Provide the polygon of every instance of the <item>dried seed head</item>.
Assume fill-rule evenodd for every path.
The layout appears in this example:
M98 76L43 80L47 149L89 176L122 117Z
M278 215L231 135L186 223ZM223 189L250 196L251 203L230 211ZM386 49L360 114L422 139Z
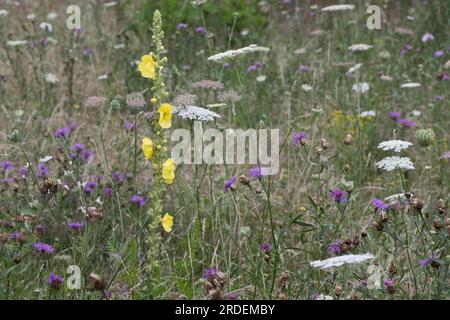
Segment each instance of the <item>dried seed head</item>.
M419 199L415 199L413 203L413 204L414 210L415 208L418 212L422 212L421 211L424 205L422 201Z
M344 139L344 144L348 145L352 144L353 138L353 136L351 134L347 134L345 138Z
M373 225L376 229L378 231L382 231L384 229L384 225L381 221L379 222L375 221L373 224Z
M386 212L384 211L382 211L380 215L381 222L384 223L388 221L389 219L389 217L388 217Z
M250 179L244 175L241 175L239 178L239 182L244 185L249 185L250 183Z
M439 218L435 218L437 219L434 219L433 223L433 227L438 231L441 230L442 226L442 223L440 219Z
M7 242L9 237L7 233L3 232L5 233L1 233L0 236L0 243L4 244L5 243Z
M328 149L329 145L326 139L322 138L321 141L321 146L324 150Z
M91 273L88 278L89 287L92 289L99 290L97 291L102 291L106 289L107 284L103 277L97 274L93 273Z
M388 271L390 275L392 275L396 273L397 273L397 268L395 266L394 262L391 262L389 266L389 267Z
M316 147L315 150L316 155L319 156L320 156L323 150L321 147Z

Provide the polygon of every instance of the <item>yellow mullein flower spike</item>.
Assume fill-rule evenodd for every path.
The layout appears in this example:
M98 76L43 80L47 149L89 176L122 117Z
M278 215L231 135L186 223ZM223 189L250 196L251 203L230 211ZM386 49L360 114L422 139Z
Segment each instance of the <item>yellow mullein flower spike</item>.
M170 128L171 127L171 123L173 106L167 103L163 103L165 104L162 104L158 110L158 111L160 114L159 124L161 128L166 129Z
M140 71L142 76L146 78L149 78L155 80L156 78L156 63L153 59L151 55L146 55L142 56L141 61L138 66L139 71Z
M153 142L150 138L146 137L144 137L142 141L141 149L142 149L144 156L146 160L150 160L153 156L154 152L154 146Z
M163 227L166 232L170 232L172 231L173 223L173 215L172 217L169 213L165 213L165 215L161 218L161 222Z
M170 158L163 163L162 168L162 177L165 183L168 184L172 184L175 178L175 171L176 167L175 164L174 159Z

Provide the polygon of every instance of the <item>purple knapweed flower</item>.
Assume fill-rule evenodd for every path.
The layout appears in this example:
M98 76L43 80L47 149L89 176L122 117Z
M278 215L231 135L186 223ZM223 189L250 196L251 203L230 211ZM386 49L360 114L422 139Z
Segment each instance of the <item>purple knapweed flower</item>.
M124 125L125 130L128 131L132 131L134 128L136 126L132 123L128 121L126 121Z
M385 202L380 199L374 198L371 202L371 203L377 210L382 211L380 210L385 210L389 208L389 205L385 203Z
M329 245L327 250L330 255L338 255L342 252L341 247L341 240L336 240L332 242Z
M334 201L337 203L342 203L347 201L348 197L347 193L344 191L338 188L335 188L329 192L329 197Z
M389 117L394 120L398 120L401 116L400 112L395 112L395 111L393 112L389 112Z
M418 125L413 121L409 119L405 118L403 119L396 120L398 121L396 122L404 127L414 127Z
M137 195L133 195L131 198L131 202L137 204L139 204L140 207L143 207L145 204L145 198L141 196Z
M112 197L113 193L113 189L111 187L107 187L103 189L104 194L109 197Z
M93 49L89 48L85 48L83 51L83 55L86 57L89 57L93 55Z
M117 171L111 174L113 180L117 182L121 182L125 180L126 179L126 175L124 173Z
M266 242L267 243L263 243L261 247L262 250L265 254L269 254L272 248L271 244Z
M205 28L201 26L195 28L195 32L203 35L207 33L205 32L207 32Z
M444 98L444 96L440 95L435 95L434 98L435 101L442 101Z
M309 66L302 64L299 66L299 71L304 73L308 72L310 68L309 67Z
M450 80L450 76L449 73L445 72L443 73L442 73L441 77L440 77L442 81L448 81Z
M258 70L259 66L256 64L252 64L254 65L250 65L247 69L247 71L246 69L247 73L253 72Z
M78 231L77 232L81 231L82 228L83 230L84 224L83 222L70 222L68 223L67 224L68 228L74 231Z
M392 279L388 279L384 281L384 284L386 288L389 288L394 286L394 281Z
M250 176L257 179L261 178L261 177L269 174L269 168L263 167L255 167L249 170L251 171L249 172Z
M14 170L15 168L15 167L12 162L8 161L4 161L0 162L0 168L4 170L5 172Z
M36 168L36 176L40 177L44 177L48 174L49 168L44 164L46 163L39 163Z
M423 260L419 262L420 267L423 267L431 263L433 259L437 256L436 253L432 253L432 255L431 255L427 258L426 258Z
M178 30L182 30L187 28L189 26L185 23L181 23L183 22L179 23L178 23L176 27L177 29Z
M87 181L83 188L83 190L84 192L89 194L94 192L97 187L97 183L93 181L89 181L88 183Z
M63 128L58 128L54 133L54 137L58 139L67 138L71 134L71 130L70 127L61 127Z
M62 287L63 283L63 278L59 275L55 274L52 272L49 277L47 281L47 283L51 288L55 289L59 289Z
M203 277L204 279L208 279L216 276L219 271L217 268L213 267L214 268L206 269L205 269L203 273Z
M426 42L434 40L434 36L431 34L427 32L428 33L426 33L421 37L421 41L424 43L426 43Z
M436 58L440 58L440 57L444 56L444 51L442 50L438 50L434 52L434 57Z
M443 153L440 157L440 159L450 159L450 151L447 151Z
M292 139L291 143L292 145L296 145L300 143L302 143L302 141L305 141L307 137L306 133L302 131L303 132L294 132L292 135Z
M54 249L52 245L40 242L37 242L33 243L33 245L34 249L35 247L36 252L41 253L45 253L50 254L54 252Z
M233 188L234 183L236 183L237 179L237 177L233 177L231 178L225 182L224 188L224 192L225 192Z

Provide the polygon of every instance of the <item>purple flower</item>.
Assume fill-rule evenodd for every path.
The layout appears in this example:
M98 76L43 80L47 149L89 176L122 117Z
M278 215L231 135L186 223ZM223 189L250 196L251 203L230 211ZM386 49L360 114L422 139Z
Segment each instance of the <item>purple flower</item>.
M433 35L429 33L425 33L421 38L421 40L424 44L425 43L428 41L434 40L434 36Z
M59 128L55 131L54 136L55 138L60 139L69 137L69 136L71 133L71 128L69 127L61 127L63 128Z
M107 187L103 189L104 194L109 197L112 197L113 193L113 189L111 187Z
M413 49L412 45L408 44L405 44L401 51L400 52L401 55L403 55L412 50Z
M84 223L80 222L70 222L68 223L67 224L68 228L74 231L80 232L83 227L84 227Z
M398 121L396 122L404 127L413 127L418 125L413 121L409 119L405 118L403 119L396 120Z
M385 203L385 202L380 199L374 198L371 202L371 203L376 209L382 211L380 210L385 210L389 208L389 205Z
M392 279L388 279L384 281L384 284L386 288L389 288L394 286L394 281Z
M394 120L395 120L399 119L401 115L400 112L389 112L389 117Z
M93 50L90 48L86 48L83 50L83 54L85 57L89 57L93 55Z
M44 164L46 163L39 163L36 168L37 172L36 175L39 177L45 177L47 174L49 170L49 168Z
M135 127L133 123L126 121L124 125L124 127L126 131L130 131L134 129L134 127Z
M133 195L131 198L131 202L137 204L139 204L140 207L143 207L145 204L145 198L141 196L137 195Z
M440 157L440 159L450 159L450 151L447 151L443 153Z
M63 278L60 276L51 272L47 282L48 285L54 289L60 289L63 284Z
M97 183L93 181L88 181L90 182L86 182L86 184L84 186L83 190L84 192L89 194L94 192L97 186Z
M203 273L203 277L204 279L208 279L216 276L219 271L218 269L213 267L214 268L209 269L205 269Z
M122 172L116 171L111 174L113 180L118 181L116 182L121 182L125 180L126 176Z
M204 27L200 26L195 28L195 32L203 35L206 34L206 29Z
M250 65L247 69L247 73L257 71L257 69L260 67L256 64L252 64L254 65Z
M307 137L306 133L302 131L303 132L294 132L292 135L292 140L291 144L294 145L296 145L302 142L302 140L305 141Z
M435 101L441 101L445 98L441 95L435 95L434 98Z
M178 29L176 30L181 30L186 29L188 25L185 23L178 23L176 27Z
M329 196L331 199L337 203L342 203L347 201L348 197L347 193L338 188L336 188L329 192Z
M239 298L239 293L237 292L231 292L227 294L228 301L229 300L238 300Z
M450 76L449 73L446 72L441 75L441 79L442 81L446 81L450 80Z
M76 143L70 147L70 150L74 152L78 153L82 151L86 148L84 144L80 143Z
M10 239L15 240L19 239L21 237L22 233L18 231L14 231L10 236Z
M54 249L52 245L40 242L37 242L33 243L33 246L38 253L46 253L50 254L54 252Z
M269 254L272 248L271 244L266 242L267 243L263 243L261 247L262 250L265 254Z
M0 168L2 168L5 172L10 171L15 169L15 166L11 163L13 162L7 161L3 161L1 162L0 163Z
M434 56L435 58L439 58L443 56L444 55L444 51L440 50L438 50L434 52Z
M233 177L231 178L227 181L226 182L224 186L224 192L225 192L231 189L232 188L234 183L236 183L237 179L237 177Z
M432 255L431 255L427 258L426 258L423 260L419 262L420 267L423 267L431 263L432 261L436 256L435 252L434 254L433 252Z
M328 253L331 255L338 255L342 252L341 249L341 240L336 240L332 242L331 242L328 247Z
M309 71L309 66L302 64L299 66L299 71L305 73Z

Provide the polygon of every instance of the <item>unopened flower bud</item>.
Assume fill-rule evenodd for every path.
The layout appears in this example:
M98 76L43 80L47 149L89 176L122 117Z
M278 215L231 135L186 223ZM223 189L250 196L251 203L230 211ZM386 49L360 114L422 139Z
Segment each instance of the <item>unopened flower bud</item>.
M239 178L239 182L244 185L249 185L250 181L250 179L244 175L241 175Z
M416 131L416 139L419 145L423 147L427 147L433 143L435 139L435 134L433 130L431 129L420 129Z
M4 244L5 243L8 241L8 237L9 238L7 233L1 233L0 236L0 243Z
M18 214L16 216L16 222L20 223L24 223L25 221L25 215L22 213Z
M352 144L353 138L353 136L351 134L347 134L345 138L344 139L344 144L348 145Z
M433 223L433 227L438 231L442 228L442 224L441 220L437 218L438 219L434 219Z
M321 147L316 147L315 150L316 155L319 156L320 156L323 150Z
M326 150L327 148L328 150L329 145L326 139L322 138L321 140L321 144L322 148Z

